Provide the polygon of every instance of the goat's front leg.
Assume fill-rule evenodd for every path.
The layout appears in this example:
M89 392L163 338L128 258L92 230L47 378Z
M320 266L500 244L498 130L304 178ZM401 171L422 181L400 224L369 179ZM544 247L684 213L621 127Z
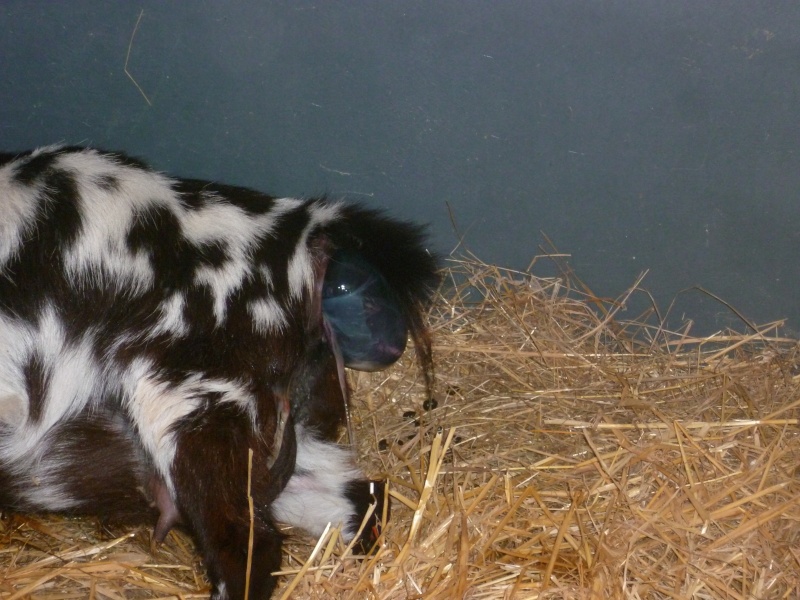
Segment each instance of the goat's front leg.
M355 537L368 511L373 507L373 511L356 543L357 551L368 552L378 539L385 502L385 482L367 480L355 464L354 457L350 451L330 441L319 439L302 425L295 425L296 439L296 466L289 482L272 505L271 510L276 520L301 528L316 536L320 535L328 524L341 527L343 537L348 543Z
M265 435L255 432L250 417L234 406L211 405L194 413L181 421L176 429L176 451L172 471L174 494L182 520L192 533L204 560L213 587L212 600L260 600L269 598L277 582L271 572L280 569L282 536L276 529L267 508L286 483L294 464L294 433L291 425L283 431L281 447L274 448L275 427L269 427ZM248 449L253 449L253 456L248 488ZM252 551L248 550L252 519L253 536ZM253 515L249 507L248 490L253 499ZM250 554L250 568L248 577L248 554Z

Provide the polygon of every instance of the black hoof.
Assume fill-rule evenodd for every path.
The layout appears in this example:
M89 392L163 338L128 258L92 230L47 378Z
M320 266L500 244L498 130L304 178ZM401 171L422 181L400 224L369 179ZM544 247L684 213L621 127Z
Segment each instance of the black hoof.
M348 487L347 496L354 506L354 511L347 529L354 534L358 531L370 507L374 505L374 510L364 526L353 547L354 554L371 554L377 547L376 545L382 531L382 522L385 509L387 522L390 514L390 507L386 493L387 489L385 481L377 481L362 480L351 482Z

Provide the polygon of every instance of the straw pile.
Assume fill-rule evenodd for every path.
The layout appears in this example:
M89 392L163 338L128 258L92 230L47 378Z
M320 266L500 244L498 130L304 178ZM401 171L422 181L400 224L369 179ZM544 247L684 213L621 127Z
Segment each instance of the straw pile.
M432 313L437 371L436 407L426 402L412 356L381 374L351 374L354 393L353 419L362 465L371 476L388 478L393 502L383 545L372 557L355 558L332 531L315 541L296 534L289 539L278 598L504 598L796 598L800 585L800 348L796 340L780 338L778 322L741 334L728 332L705 338L692 337L690 328L672 334L643 318L628 323L618 319L623 302L600 301L569 276L544 279L468 260L454 262L447 273L453 282ZM14 515L0 521L0 599L135 598L206 598L208 587L188 537L174 531L158 549L151 549L149 529L109 530L92 521Z

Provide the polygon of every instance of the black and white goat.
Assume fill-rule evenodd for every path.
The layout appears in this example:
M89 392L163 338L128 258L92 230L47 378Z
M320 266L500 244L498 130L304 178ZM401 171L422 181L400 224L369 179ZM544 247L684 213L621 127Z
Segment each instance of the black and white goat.
M346 417L347 389L343 368L377 369L399 358L410 330L428 384L431 371L430 340L422 317L436 282L436 260L423 248L420 229L366 209L323 200L276 199L251 190L194 180L171 179L124 155L74 147L48 147L16 155L0 154L0 508L16 511L48 511L96 515L120 522L154 522L158 541L179 521L192 534L205 561L215 599L244 598L250 519L247 484L250 471L255 523L249 598L268 598L274 587L282 540L274 521L286 522L318 535L329 523L342 526L345 539L353 539L371 503L383 504L383 488L361 475L350 452L335 442ZM364 532L364 544L373 542L381 508Z

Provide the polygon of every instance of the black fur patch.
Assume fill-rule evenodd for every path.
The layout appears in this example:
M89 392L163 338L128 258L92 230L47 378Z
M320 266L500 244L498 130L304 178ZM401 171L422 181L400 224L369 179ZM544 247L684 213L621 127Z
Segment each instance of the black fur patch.
M347 399L343 398L338 376L336 361L327 341L320 338L317 344L309 347L294 373L290 383L290 393L291 413L296 423L302 424L306 430L312 431L317 438L334 442L338 439L341 428L345 426L346 418L345 406Z
M73 244L79 234L82 222L78 187L72 175L63 170L53 170L45 179L45 188L48 198L45 202L44 213L53 223L44 222L36 230L52 232L54 245L63 252Z
M43 152L34 157L32 157L22 163L17 169L15 173L15 180L20 183L28 185L32 184L49 171L52 166L65 149L61 149Z
M77 185L72 176L63 171L51 170L45 175L44 186L35 199L36 204L35 225L28 228L19 249L3 266L4 276L0 278L0 306L20 316L31 319L48 299L65 294L68 284L64 277L63 259L64 253L79 235L82 222Z
M136 441L132 426L120 416L102 412L96 414L77 417L54 428L45 440L48 450L45 460L57 465L54 478L61 481L70 497L81 499L81 504L70 511L75 514L87 514L96 515L121 523L150 521L155 513L146 495L147 472L152 468L145 460L143 451Z
M355 510L348 525L352 530L357 530L361 525L371 505L375 505L375 510L366 524L354 547L356 551L365 554L369 553L374 547L381 532L381 524L385 501L389 502L385 495L385 482L360 480L350 482L345 491L345 495L352 504ZM389 515L389 506L387 503L386 508L388 521Z
M23 367L23 373L28 399L28 417L33 422L39 421L44 410L49 386L49 376L41 360L37 355L32 355Z
M30 155L33 151L25 151L27 152L14 153L0 152L0 167L16 159L22 158Z
M243 209L249 214L254 215L264 214L272 209L274 205L274 198L266 194L246 188L193 179L180 179L173 185L173 189L180 194L181 200L187 208L201 208L211 202L210 198L229 203Z
M187 289L192 283L200 254L184 237L180 224L175 214L165 206L153 205L138 213L134 218L126 238L126 243L131 252L146 251L156 274L156 279L164 289Z
M98 177L95 181L96 185L101 189L107 192L114 192L119 191L120 187L120 182L118 178L113 175L108 174Z

